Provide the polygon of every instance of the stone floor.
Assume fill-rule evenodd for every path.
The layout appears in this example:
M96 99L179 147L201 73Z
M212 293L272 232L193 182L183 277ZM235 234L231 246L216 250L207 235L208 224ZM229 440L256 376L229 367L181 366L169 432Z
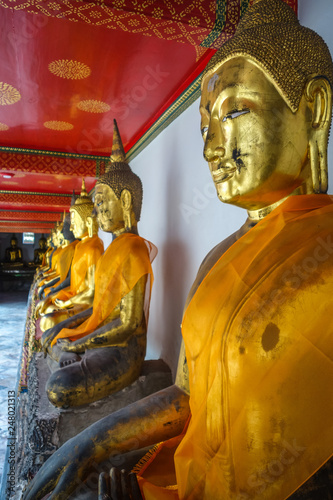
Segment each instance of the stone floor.
M0 292L0 483L2 474L8 433L7 405L8 391L14 391L16 387L17 377L26 317L26 310L28 295L28 290L13 292L15 291Z

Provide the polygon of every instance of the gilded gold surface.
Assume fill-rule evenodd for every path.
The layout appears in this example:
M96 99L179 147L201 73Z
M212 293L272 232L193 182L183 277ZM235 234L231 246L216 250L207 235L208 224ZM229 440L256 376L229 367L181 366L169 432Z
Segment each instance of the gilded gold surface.
M93 113L103 113L108 111L112 108L106 103L102 101L94 100L83 100L85 101L80 101L77 105L78 109L82 111Z
M308 119L309 113L317 108L318 103L310 100L306 95L302 97L298 111L294 114L276 88L267 78L261 69L250 59L243 57L236 57L225 62L215 70L214 74L209 73L203 78L200 110L202 118L201 128L205 143L204 152L220 200L252 211L276 204L295 191L304 194L327 189L327 182L321 186L314 186L312 175L317 175L318 164L312 167L308 148L317 147L324 153L327 140L327 126L325 132L313 135L313 122ZM318 111L321 115L320 119L325 123L329 117L329 93L318 92L320 102ZM323 172L328 167L323 165ZM292 164L289 157L293 157Z
M52 294L46 298L37 308L38 314L42 317L40 323L40 328L42 332L52 328L59 323L86 309L91 306L93 301L95 288L95 275L96 265L91 265L88 269L85 278L84 285L84 289L72 297L66 300L62 300L58 298L54 299ZM87 219L93 220L92 212L94 205L86 190L84 178L82 180L82 186L80 195L75 202L70 208L70 221L71 219L70 229L73 233L75 238L86 242L90 236L88 234ZM91 247L89 251L93 252L95 250ZM60 234L58 232L58 239Z
M49 302L44 304L44 312L49 312L53 306L59 310L42 318L41 328L44 332L41 341L43 349L55 360L59 361L61 368L50 377L47 387L47 393L50 400L56 406L77 406L97 400L130 384L139 376L146 349L146 321L144 311L149 302L150 290L146 285L148 279L147 275L151 270L146 244L137 235L137 219L140 215L142 191L141 181L131 170L126 160L118 129L116 128L109 171L97 183L95 189L95 211L99 226L103 231L112 232L114 241L101 259L97 270L89 269L88 278L91 284L86 290L97 288L93 308L74 315L72 309L86 302L88 291L65 302L56 300L52 306ZM92 214L92 203L86 192L83 180L81 195L70 208L72 229L76 238L89 238L87 231L89 225L89 234L95 234L96 228ZM58 315L62 320L67 307L68 321L63 325L57 326L58 322L51 324ZM133 238L121 238L121 236L131 236L127 233L132 233ZM122 248L115 255L115 248ZM113 294L109 292L112 283ZM103 362L104 369L99 368ZM134 247L136 252L133 260ZM85 367L82 371L81 364ZM110 187L109 183L116 189Z
M268 256L263 255L257 266L267 265L265 279L259 281L255 265L249 265L245 276L254 282L253 288L237 274L236 261L241 255L226 265L232 277L233 269L245 291L253 300L238 302L230 313L230 322L240 310L248 308L252 319L250 333L246 329L246 314L238 330L245 328L244 338L236 336L228 337L230 325L220 332L214 322L228 304L233 293L232 278L223 303L214 297L215 288L207 289L207 280L202 288L203 300L198 310L202 323L213 321L210 337L216 342L214 352L207 351L205 344L196 357L203 355L207 368L206 378L193 375L196 359L192 356L190 367L192 372L192 410L198 402L203 425L190 434L195 414L185 435L188 446L184 458L186 473L177 472L179 483L189 481L196 487L199 479L215 473L215 481L196 490L182 490L180 498L220 499L247 497L273 500L290 497L295 488L284 495L283 483L293 477L292 466L301 464L303 451L308 456L304 467L308 475L315 472L307 469L312 453L293 437L301 428L305 437L311 429L303 425L307 415L300 410L300 402L308 404L306 390L301 395L298 390L300 379L315 387L310 359L305 356L290 362L290 373L279 369L284 350L297 335L306 337L308 322L325 311L331 285L331 250L325 261L319 255L316 268L297 286L284 276L284 284L288 293L285 303L271 297L278 289L280 257L284 264L288 257L286 249L272 250L278 264L273 269ZM246 255L248 246L256 253L256 240L251 242L251 229L260 229L259 220L270 221L269 215L285 201L297 200L297 196L325 192L327 188L327 142L331 118L332 90L330 85L332 70L325 47L311 35L308 46L301 43L303 39L296 21L280 27L281 39L288 49L285 75L289 83L285 85L267 67L267 47L276 45L269 38L285 14L281 1L262 0L255 3L254 16L247 19L251 26L266 20L265 43L255 46L256 56L250 54L252 39L240 33L245 44L241 53L234 53L234 45L225 45L208 68L202 84L201 114L204 152L220 200L248 209L249 218L242 228L214 248L204 261L188 297L187 306L222 256L246 235L250 246L244 245L243 251ZM185 353L182 347L178 368L176 383L170 390L168 399L163 391L125 409L118 415L100 421L50 459L30 488L25 500L40 498L56 485L55 471L61 470L63 491L71 492L75 487L75 478L85 478L84 468L93 460L100 462L114 449L123 451L133 435L141 445L143 436L149 435L155 443L170 437L165 421L175 422L174 401L186 402L179 420L183 424L189 414L188 399L180 387L186 391L188 386ZM247 460L235 460L235 455L243 457L254 448L258 456L257 466L247 475L234 476L234 466L247 468ZM266 396L262 402L253 382L249 366L262 370ZM248 434L245 448L223 447L231 430L239 435ZM326 384L317 385L316 397L332 409L331 397ZM242 377L241 390L231 394L241 409L233 421L230 387ZM242 402L249 398L250 409L245 431L237 426L242 414ZM292 86L299 87L301 81L292 69L293 60L305 69L301 92L294 93ZM295 396L283 401L283 407L272 406L271 401L286 389ZM165 462L154 468L152 475L162 482L168 471ZM326 61L325 71L310 68L303 62L307 59ZM299 445L298 452L286 441L282 450L277 445L287 435ZM218 307L210 317L205 318L204 302L209 309L214 298ZM283 383L270 395L270 376L275 383L283 375ZM261 285L267 298L261 308L256 295ZM193 352L203 339L193 338L188 351ZM278 335L269 318L284 326ZM314 299L320 287L318 311L313 309ZM324 316L318 339L327 330ZM283 473L275 469L278 459L283 461ZM106 213L102 216L103 224L112 224ZM206 389L212 391L206 399L199 397ZM222 276L217 276L222 290L226 286ZM322 356L322 363L327 364L333 356ZM317 437L321 440L323 430L319 425ZM101 185L97 193L102 201L103 190ZM295 241L291 233L288 243L291 247ZM262 238L257 252L266 246ZM218 461L211 467L211 460L216 454ZM156 490L149 498L161 498ZM195 459L202 460L202 467L198 469ZM218 456L215 452L221 447L224 453ZM237 483L244 480L242 492ZM302 235L297 235L297 243L302 242ZM274 13L276 27L271 26ZM317 453L316 439L312 450ZM233 348L227 351L230 339ZM305 338L306 347L312 343ZM294 325L289 338L290 324ZM288 376L295 378L291 385ZM163 416L156 418L159 410ZM304 296L306 307L302 308ZM332 442L331 432L327 437ZM257 335L251 345L252 336ZM75 473L71 468L75 462Z
M61 131L68 131L73 129L73 125L70 123L64 121L60 121L54 120L52 121L50 121L44 122L44 127L45 127L52 130Z
M0 131L5 131L9 130L9 126L3 123L0 123Z
M216 53L207 65L204 74L215 71L222 63L234 57L243 56L254 60L264 71L267 77L273 82L294 113L298 108L308 78L312 75L325 75L332 86L333 82L332 60L328 47L320 36L315 32L301 26L292 9L283 2L278 0L268 2L259 1L245 13L238 26L234 37L226 42Z
M64 59L58 60L51 62L48 66L49 71L53 74L62 78L75 80L76 79L83 79L88 77L91 73L91 69L85 64L81 62L73 60Z
M21 95L19 91L15 88L9 84L4 82L0 82L0 105L8 105L13 104L17 102L21 99Z

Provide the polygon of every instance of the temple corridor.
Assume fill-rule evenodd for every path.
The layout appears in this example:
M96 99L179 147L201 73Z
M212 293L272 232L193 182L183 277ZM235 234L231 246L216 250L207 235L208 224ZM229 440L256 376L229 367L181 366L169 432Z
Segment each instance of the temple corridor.
M20 291L0 292L0 481L2 476L8 432L7 406L8 392L16 390L17 376L26 316L26 310L28 295L28 291Z

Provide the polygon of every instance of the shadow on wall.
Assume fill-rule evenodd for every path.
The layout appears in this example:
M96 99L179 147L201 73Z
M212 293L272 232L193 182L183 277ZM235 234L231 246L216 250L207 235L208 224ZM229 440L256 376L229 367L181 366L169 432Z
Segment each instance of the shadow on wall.
M182 194L180 191L180 183L174 181L172 169L168 171L166 186L166 197L169 207L166 227L165 242L162 248L160 249L161 269L163 269L163 285L161 298L164 309L164 319L160 334L161 338L162 351L161 356L169 365L175 376L181 341L181 324L185 301L184 299L189 291L185 289L189 267L188 264L188 245L185 245L179 234L179 214L178 205Z

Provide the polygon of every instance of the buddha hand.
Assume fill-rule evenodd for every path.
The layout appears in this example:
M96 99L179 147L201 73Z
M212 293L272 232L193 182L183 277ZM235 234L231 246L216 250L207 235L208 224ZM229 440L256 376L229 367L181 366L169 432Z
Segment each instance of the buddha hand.
M135 473L128 473L124 470L120 471L116 468L112 467L109 475L104 472L99 475L98 498L104 498L112 500L143 500Z
M47 493L52 492L48 500L61 500L65 498L70 498L72 492L76 490L83 483L84 479L88 477L90 472L91 458L93 443L81 438L74 437L68 441L50 457L27 487L22 496L22 500L42 500Z
M42 350L43 350L45 355L46 355L49 348L50 347L53 340L57 335L60 331L59 327L60 326L56 325L54 327L47 330L42 334L41 341Z

